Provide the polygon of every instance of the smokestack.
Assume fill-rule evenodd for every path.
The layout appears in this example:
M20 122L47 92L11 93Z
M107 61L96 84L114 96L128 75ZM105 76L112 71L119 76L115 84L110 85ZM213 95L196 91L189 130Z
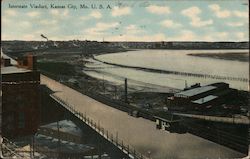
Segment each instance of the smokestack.
M125 103L128 103L128 97L127 99L128 94L127 89L127 78L125 78L125 84L124 82L125 86L124 85L125 89Z
M48 42L48 38L42 34L41 33L41 37L47 40Z

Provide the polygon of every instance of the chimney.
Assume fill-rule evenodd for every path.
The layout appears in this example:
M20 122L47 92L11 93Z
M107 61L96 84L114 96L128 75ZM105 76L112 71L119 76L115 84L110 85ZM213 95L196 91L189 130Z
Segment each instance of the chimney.
M17 60L18 64L17 67L24 68L31 70L35 70L37 69L36 66L36 56L31 55L33 54L29 54L24 57L19 57Z
M33 54L28 54L26 60L27 58L27 68L31 70L36 70L37 69L36 66L36 56L32 55Z

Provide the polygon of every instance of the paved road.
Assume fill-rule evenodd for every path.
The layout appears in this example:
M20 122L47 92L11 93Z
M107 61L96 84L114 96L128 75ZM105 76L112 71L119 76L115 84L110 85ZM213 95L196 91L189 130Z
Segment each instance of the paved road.
M100 125L114 134L118 131L119 138L123 140L129 144L133 147L138 151L148 156L148 151L151 151L150 156L155 159L178 158L188 159L189 158L231 158L237 158L245 156L242 154L204 139L195 136L190 134L181 134L169 133L165 131L161 130L156 130L155 123L145 119L141 118L135 118L130 116L126 113L113 108L99 102L74 90L55 81L45 76L41 75L41 84L45 84L51 89L56 92L54 94L74 106L77 110L87 114L91 118L96 122L100 121Z

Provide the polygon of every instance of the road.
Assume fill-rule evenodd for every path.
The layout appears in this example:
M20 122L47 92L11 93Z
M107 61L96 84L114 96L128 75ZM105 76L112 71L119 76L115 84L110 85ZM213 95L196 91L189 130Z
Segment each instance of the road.
M118 133L119 138L130 145L138 151L146 156L151 157L155 159L178 158L182 159L195 158L240 158L245 156L242 154L225 147L209 141L195 136L188 133L184 134L168 133L167 131L159 130L155 129L155 123L151 121L141 118L135 118L130 116L126 113L113 108L108 106L80 93L45 76L41 75L41 83L46 85L55 92L54 95L62 99L66 102L69 103L82 113L86 113L88 117L92 118L95 122L99 122L101 126L108 130L114 134Z

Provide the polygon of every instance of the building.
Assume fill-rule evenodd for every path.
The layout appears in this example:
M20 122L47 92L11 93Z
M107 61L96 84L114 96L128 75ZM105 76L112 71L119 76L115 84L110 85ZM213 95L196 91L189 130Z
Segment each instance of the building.
M23 60L19 59L17 62L12 59L1 54L1 70L2 100L2 130L1 135L8 138L28 135L35 134L37 130L39 124L40 104L40 74L35 68L35 57L31 55L26 56Z
M168 115L163 117L163 118L158 116L154 116L156 124L156 129L160 129L168 131L171 133L186 133L186 127L182 124L182 120L181 118L177 116L172 114L168 114Z
M190 87L190 88L180 92L176 93L172 96L167 98L167 107L171 110L197 110L206 109L224 104L228 98L233 96L235 92L236 91L230 88L229 89L229 84L221 82L222 83L216 83L204 86L197 85L194 87Z

